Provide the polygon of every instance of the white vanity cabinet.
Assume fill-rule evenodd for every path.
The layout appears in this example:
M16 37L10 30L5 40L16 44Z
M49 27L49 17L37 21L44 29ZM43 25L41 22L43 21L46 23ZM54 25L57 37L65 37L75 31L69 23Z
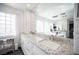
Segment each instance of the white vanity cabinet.
M24 37L25 36L21 36L21 47L25 55L46 55L46 53L40 49L37 45L38 44L36 44L32 41L30 40L34 40L34 39L30 37L29 39L28 36Z

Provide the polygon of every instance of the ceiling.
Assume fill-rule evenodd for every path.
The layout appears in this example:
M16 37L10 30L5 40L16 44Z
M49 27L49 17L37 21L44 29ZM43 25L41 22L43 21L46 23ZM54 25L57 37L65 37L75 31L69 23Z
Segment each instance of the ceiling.
M36 3L6 3L4 4L18 9L23 11L27 9L32 10L36 8L37 5L38 7L38 4Z
M36 14L41 15L39 16L45 17L52 20L56 19L61 16L59 15L63 13L63 14L67 16L65 17L73 17L74 13L74 4L72 3L5 3L5 5L9 5L10 6L24 11L24 10L28 9L36 12ZM55 18L53 18L53 16L58 16Z
M58 18L59 17L55 18L51 18L54 16L57 16L62 17L60 15L61 13L65 13L67 16L68 17L73 17L74 13L74 4L70 3L46 3L44 4L40 4L37 9L37 13L41 16L46 17L53 20Z

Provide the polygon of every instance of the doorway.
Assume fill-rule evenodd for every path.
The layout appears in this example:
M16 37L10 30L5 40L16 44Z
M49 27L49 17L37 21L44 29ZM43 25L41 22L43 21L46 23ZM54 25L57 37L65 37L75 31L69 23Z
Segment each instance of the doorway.
M73 40L73 36L74 26L74 22L73 21L69 21L69 38L72 38Z

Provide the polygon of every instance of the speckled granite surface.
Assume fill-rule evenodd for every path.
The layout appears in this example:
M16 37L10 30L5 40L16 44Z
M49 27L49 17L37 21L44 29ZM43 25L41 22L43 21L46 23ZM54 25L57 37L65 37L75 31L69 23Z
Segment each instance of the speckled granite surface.
M46 36L42 35L41 36L39 35L31 35L27 36L30 37L34 44L35 42L37 46L38 46L49 55L73 55L73 39L65 38L53 36L54 37L50 36ZM41 37L41 39L43 40L39 41ZM39 37L40 37L40 38L39 39ZM38 41L38 42L37 43L37 41Z
M58 48L62 48L55 54L58 55L73 55L73 39L66 38L58 37L52 37L54 38L50 41L60 44L60 47ZM56 49L56 51L57 51L57 50Z
M73 55L73 39L65 38L60 37L56 37L54 36L53 38L41 41L38 45L40 48L41 46L41 50L42 49L48 53L48 55Z

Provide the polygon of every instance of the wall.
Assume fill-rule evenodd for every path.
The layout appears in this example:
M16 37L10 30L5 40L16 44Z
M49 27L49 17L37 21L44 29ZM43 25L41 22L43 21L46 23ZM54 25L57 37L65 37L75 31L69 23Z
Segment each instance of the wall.
M79 54L79 17L77 17L77 12L79 15L79 9L78 11L79 7L76 7L79 5L77 3L73 4L75 5L74 8L74 46L73 50L75 54Z
M12 7L1 4L0 5L0 12L3 12L13 14L17 15L16 16L16 30L17 34L16 32L17 36L15 42L16 43L20 44L20 34L22 30L21 27L22 27L21 24L21 20L23 20L23 11L13 8Z
M36 32L36 15L34 14L35 13L29 10L25 10L24 12L24 16L23 25L22 24L23 28L22 32L25 33L30 33L32 30L32 32Z

